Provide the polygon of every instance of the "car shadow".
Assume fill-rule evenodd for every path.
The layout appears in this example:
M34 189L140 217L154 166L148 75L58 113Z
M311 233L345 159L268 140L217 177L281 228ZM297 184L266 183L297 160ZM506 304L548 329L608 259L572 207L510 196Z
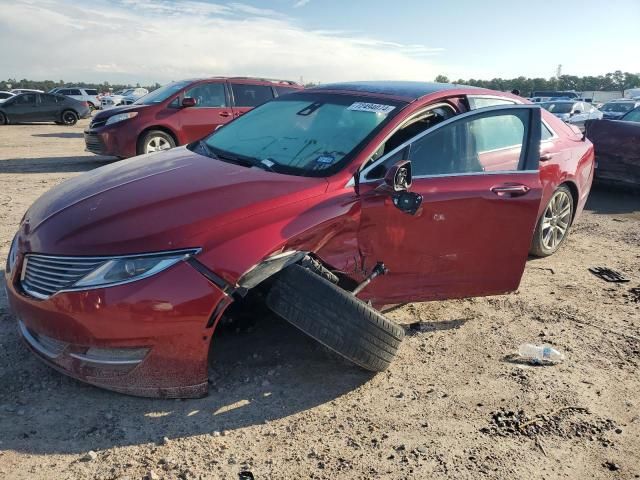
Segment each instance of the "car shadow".
M624 187L598 183L593 186L584 209L593 213L606 215L617 214L640 213L640 195L637 189L635 190L629 187Z
M52 157L30 158L20 158L0 160L0 173L47 173L70 172L82 172L106 165L119 159L113 157L97 156L76 156L74 157Z
M77 132L59 132L57 133L48 133L36 134L32 134L32 137L59 138L83 138L83 133Z
M222 330L214 337L210 358L210 392L206 398L187 400L166 400L139 398L111 392L78 382L54 371L41 363L19 342L14 319L7 314L0 321L0 348L6 358L12 360L0 367L0 422L2 429L0 448L37 454L52 453L83 453L90 449L97 450L120 446L159 443L165 437L172 440L203 434L232 435L234 430L248 426L262 424L298 413L331 401L356 389L372 378L373 374L346 363L304 334L277 317L267 315L251 328L240 330Z

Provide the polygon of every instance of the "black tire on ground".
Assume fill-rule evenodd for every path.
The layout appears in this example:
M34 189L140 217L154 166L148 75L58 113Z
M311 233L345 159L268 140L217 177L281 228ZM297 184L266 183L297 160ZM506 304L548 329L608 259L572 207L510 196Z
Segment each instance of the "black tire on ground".
M176 145L174 138L169 134L160 130L151 130L139 138L137 149L137 155L148 153L151 151L155 151L174 148ZM148 144L150 147L157 147L157 150L153 150L147 151ZM150 141L152 145L149 145Z
M3 125L8 124L7 118L1 111L0 113L0 125Z
M563 184L557 188L549 201L539 219L533 234L532 242L530 250L530 254L537 257L546 257L551 255L557 251L567 239L573 218L574 210L574 199L569 187ZM568 214L564 218L566 221L566 230L559 242L553 246L545 245L544 237L547 230L545 227L546 216L549 211L553 207L552 203L557 195L564 199L568 197L568 203L569 209Z
M68 126L72 126L76 124L78 120L78 114L72 110L64 110L61 115L61 119L63 124Z
M322 344L363 368L372 371L383 371L390 365L404 336L404 330L379 312L353 295L300 265L295 264L288 267L278 274L266 299L267 306L290 323Z

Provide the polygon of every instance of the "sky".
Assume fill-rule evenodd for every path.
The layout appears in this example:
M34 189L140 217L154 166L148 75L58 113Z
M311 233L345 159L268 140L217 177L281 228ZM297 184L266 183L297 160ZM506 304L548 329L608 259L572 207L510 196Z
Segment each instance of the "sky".
M549 78L554 75L559 64L566 75L598 75L617 70L640 72L637 48L640 42L640 0L509 0L397 0L241 0L235 1L173 0L0 0L0 78L150 84L201 76L242 75L289 79L306 82L382 79L433 80L438 73L456 79L528 76Z

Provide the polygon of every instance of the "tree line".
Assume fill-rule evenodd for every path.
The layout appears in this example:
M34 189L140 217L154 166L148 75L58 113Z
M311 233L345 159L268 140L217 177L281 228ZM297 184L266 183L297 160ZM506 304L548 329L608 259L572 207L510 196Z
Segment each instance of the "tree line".
M532 91L549 90L604 91L620 91L621 93L630 88L640 87L640 73L623 72L619 70L604 75L590 76L561 75L557 77L545 78L530 78L522 76L511 79L495 78L490 80L474 79L475 78L453 80L453 83L468 85L503 91L519 90L522 96L530 96ZM27 88L48 91L54 87L75 86L83 88L94 88L101 92L115 91L127 88L142 87L139 83L135 85L127 84L111 84L105 81L100 83L72 82L45 80L9 79L0 82L0 90L8 90L12 88ZM439 75L435 78L436 82L451 83L450 79L444 75ZM159 88L160 84L156 82L152 85L142 86L150 91ZM305 86L312 86L312 83Z
M453 83L468 85L502 91L510 91L516 89L524 96L530 96L533 91L551 90L600 91L620 91L621 93L630 88L640 87L640 73L623 72L619 70L604 75L592 76L561 75L547 79L543 78L529 78L522 76L511 79L496 78L489 80L473 79L456 79ZM451 83L450 79L444 75L439 75L435 78L435 82Z
M59 87L73 86L75 87L96 89L100 92L107 92L111 90L116 91L128 88L141 87L148 89L150 92L162 86L158 83L145 86L138 83L134 85L128 84L112 84L108 82L95 83L87 82L66 82L62 80L57 81L49 80L7 79L0 82L0 91L20 88L41 90L46 92L54 88Z

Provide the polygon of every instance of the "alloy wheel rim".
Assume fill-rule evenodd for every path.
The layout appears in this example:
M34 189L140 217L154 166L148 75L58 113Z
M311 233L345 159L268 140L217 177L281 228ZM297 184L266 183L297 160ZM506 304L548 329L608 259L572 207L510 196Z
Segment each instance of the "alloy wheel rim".
M566 236L570 222L571 208L571 200L566 192L560 191L554 194L547 207L544 212L542 226L542 242L545 248L549 250L553 250L557 248Z
M65 123L69 124L74 122L74 115L70 113L66 113L68 114L65 114L64 119Z
M145 153L158 152L156 151L166 150L171 147L169 143L165 138L161 137L153 137L146 143Z

